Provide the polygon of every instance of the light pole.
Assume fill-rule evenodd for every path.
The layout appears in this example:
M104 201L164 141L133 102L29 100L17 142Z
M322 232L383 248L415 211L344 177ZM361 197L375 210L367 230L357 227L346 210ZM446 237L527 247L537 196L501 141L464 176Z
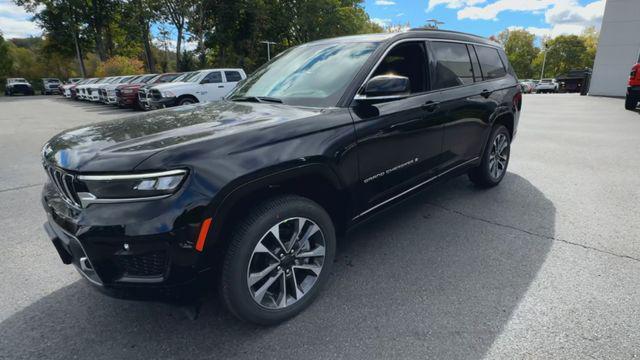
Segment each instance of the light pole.
M270 46L272 45L276 45L276 43L275 42L267 41L262 41L260 42L267 45L267 50L268 60L269 62L271 57L270 54Z
M427 21L427 28L436 29L438 29L440 25L442 25L445 23L436 19L430 19L428 20Z
M540 80L542 80L544 76L544 72L546 64L547 52L555 46L550 46L549 48L545 42L544 46L545 48L543 59L542 69L541 71Z

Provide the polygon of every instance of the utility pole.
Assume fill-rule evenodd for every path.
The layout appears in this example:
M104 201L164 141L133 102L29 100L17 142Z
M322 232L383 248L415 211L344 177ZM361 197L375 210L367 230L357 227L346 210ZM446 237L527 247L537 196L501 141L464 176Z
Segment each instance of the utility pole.
M269 41L262 41L260 42L267 45L267 50L268 60L269 62L271 58L270 51L270 46L273 45L275 46L276 44L275 42Z

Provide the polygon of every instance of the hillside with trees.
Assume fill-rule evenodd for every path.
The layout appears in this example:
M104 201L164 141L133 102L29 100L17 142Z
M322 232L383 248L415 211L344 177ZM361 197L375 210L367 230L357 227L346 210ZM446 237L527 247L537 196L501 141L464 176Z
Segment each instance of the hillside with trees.
M316 39L362 33L380 32L383 28L371 22L362 5L363 0L117 0L13 0L34 15L34 20L43 30L43 38L0 40L0 77L17 76L33 79L53 76L57 77L118 75L125 73L184 71L208 67L242 67L249 73L267 61L267 48L261 41L272 41L271 55L293 46ZM185 43L195 44L195 48L185 49Z

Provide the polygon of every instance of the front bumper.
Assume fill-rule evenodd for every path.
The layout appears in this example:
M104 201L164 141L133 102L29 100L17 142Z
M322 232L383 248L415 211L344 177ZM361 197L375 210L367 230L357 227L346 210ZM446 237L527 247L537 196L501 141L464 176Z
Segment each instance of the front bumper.
M167 107L172 107L177 105L177 98L175 97L164 97L160 98L148 98L148 106L152 109L159 109Z
M44 227L63 263L73 265L81 275L93 285L109 295L121 298L153 298L191 296L204 282L200 279L209 278L211 271L211 263L204 253L196 251L194 247L200 228L200 222L181 223L175 219L169 220L174 212L169 209L165 211L153 211L152 207L161 208L164 204L156 203L156 201L91 207L82 210L82 214L68 207L48 182L43 191L42 202L47 214L47 220ZM134 221L116 220L120 216L124 219L134 219ZM166 223L173 223L174 227L167 227ZM91 225L86 223L94 223L100 225Z
M636 96L640 96L640 85L638 86L629 86L627 89L627 94L629 95Z
M138 102L138 93L132 93L124 94L120 91L120 95L117 96L117 104L124 107L133 107L137 106Z

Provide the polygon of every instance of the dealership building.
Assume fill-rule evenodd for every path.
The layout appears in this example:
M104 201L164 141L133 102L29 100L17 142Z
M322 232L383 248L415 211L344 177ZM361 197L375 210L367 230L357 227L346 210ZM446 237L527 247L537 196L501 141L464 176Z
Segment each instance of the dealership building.
M630 70L633 65L640 61L640 0L607 0L604 14L593 72L589 95L610 96L625 96Z

